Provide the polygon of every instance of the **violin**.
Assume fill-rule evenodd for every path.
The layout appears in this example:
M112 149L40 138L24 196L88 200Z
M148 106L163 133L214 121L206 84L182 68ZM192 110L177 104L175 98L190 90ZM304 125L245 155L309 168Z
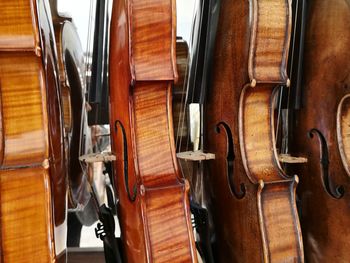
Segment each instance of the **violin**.
M1 121L0 172L1 232L1 261L6 262L66 262L66 234L67 230L66 215L67 200L66 173L67 169L64 145L64 130L61 94L59 85L55 39L51 20L49 3L43 0L19 1L9 1L1 0L0 5L0 13L4 22L0 28L0 70L1 108L0 113Z
M66 154L68 162L68 183L69 189L68 194L69 208L85 207L90 199L88 175L83 170L79 160L80 156L92 148L92 142L89 143L89 137L85 137L85 142L82 142L81 137L82 137L83 129L88 130L86 118L85 103L84 97L86 90L86 84L84 54L76 28L70 17L60 15L57 10L57 0L50 0L52 18L54 27L57 51L59 76L62 98L65 135L65 142Z
M110 83L110 123L111 129L112 151L116 156L114 164L114 177L118 199L118 215L121 228L121 237L123 245L124 257L128 262L197 262L197 257L191 221L188 196L189 184L180 174L175 154L174 136L172 121L172 84L177 81L176 58L175 1L165 0L153 0L149 1L135 0L114 1L112 13L109 69Z
M292 26L292 12L291 1L266 1L262 0L240 1L222 0L217 28L211 84L207 87L204 105L204 151L215 154L215 159L206 162L203 170L206 195L204 202L211 216L211 229L215 262L304 262L303 246L297 209L295 192L299 177L287 175L280 162L276 146L275 108L276 98L282 86L289 87L290 81L287 72L288 58Z
M350 257L350 231L347 227L350 223L350 206L349 140L348 138L350 117L349 113L350 101L349 89L350 79L349 73L350 41L350 2L337 0L321 1L308 1L307 17L306 22L304 58L301 85L301 91L299 95L300 108L294 111L295 118L293 122L292 150L294 154L306 157L309 161L305 164L299 165L292 170L300 176L300 184L297 191L300 201L300 211L301 224L305 249L305 258L307 262L347 262Z

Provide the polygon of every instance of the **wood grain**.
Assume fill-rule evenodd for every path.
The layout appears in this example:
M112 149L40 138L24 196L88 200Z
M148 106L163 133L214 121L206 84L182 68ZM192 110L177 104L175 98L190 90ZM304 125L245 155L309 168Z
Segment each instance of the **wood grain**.
M50 19L47 15L48 5L47 1L41 0L24 1L20 0L9 1L1 0L0 5L0 12L4 21L0 30L0 83L3 154L0 165L0 188L1 254L3 262L61 262L65 260L66 236L66 188L65 157L62 144L63 138L63 133L61 105L55 61L56 56L52 36ZM41 31L41 40L39 44L39 31Z
M275 85L262 84L257 87L253 88L248 85L242 90L239 117L241 149L243 161L247 174L251 181L257 184L260 179L269 182L275 181L281 179L281 175L285 176L279 166L275 162L277 155L275 148L274 133L272 115L273 117L272 106L272 102L271 97L275 95L278 89L278 86L275 91Z
M261 224L260 226L264 241L263 243L265 252L264 255L264 262L298 262L297 258L303 258L303 249L299 225L290 223L291 222L298 222L298 215L296 211L295 191L298 180L294 178L294 180L266 183L261 182L259 186L258 197L259 216ZM281 238L276 238L278 236Z
M34 50L38 49L39 45L39 34L36 16L36 5L35 1L31 0L20 0L8 1L2 0L0 3L0 15L3 22L0 26L0 50L16 50L21 49L30 50Z
M291 32L291 20L292 16L291 5L291 0L253 0L252 2L253 26L251 32L251 38L249 62L249 75L251 80L255 79L258 82L286 82L288 77L286 70L289 48L290 36L287 32Z
M52 249L53 241L53 230L51 220L52 209L51 199L50 180L48 170L41 167L35 168L28 168L4 171L0 171L1 209L2 245L3 262L16 262L20 263L31 262L54 262L55 255Z
M193 233L189 209L188 186L185 181L180 175L175 154L172 121L172 85L177 76L175 54L175 1L165 0L132 0L128 1L115 1L113 7L113 15L111 24L110 83L111 114L110 118L112 141L112 150L118 158L114 164L116 185L119 198L119 215L125 256L128 262L197 262Z
M11 166L39 164L48 157L47 141L48 143L47 130L45 127L45 118L42 94L45 94L44 85L44 74L41 63L41 59L33 53L28 54L11 52L0 53L0 61L1 65L0 70L1 91L4 145L4 158L1 165L6 167Z
M274 122L274 102L279 86L287 84L288 78L286 71L291 30L290 20L291 16L290 1L280 0L267 1L263 0L239 1L222 0L213 65L213 83L208 92L205 108L205 150L215 154L215 160L207 162L207 172L204 176L205 188L208 195L205 202L211 213L214 225L212 231L215 235L213 246L216 262L304 262L303 247L295 200L295 190L297 179L289 176L281 169L276 152Z
M343 97L339 103L337 111L337 138L340 155L342 160L343 166L346 171L348 176L350 176L350 103L350 94L348 94Z
M130 22L130 27L131 33L130 37L132 60L132 72L137 80L166 80L177 79L176 57L176 46L175 48L176 34L175 27L176 23L176 19L172 12L175 8L175 0L149 0L145 1L134 1L130 2L130 15L132 15Z
M147 189L145 195L145 213L147 216L146 222L150 234L149 239L151 243L151 253L153 262L193 262L193 251L191 251L192 241L188 237L188 232L191 231L191 226L186 219L189 215L188 200L187 202L188 189L185 190L184 186L179 185L173 187L155 188ZM187 227L182 227L187 225Z

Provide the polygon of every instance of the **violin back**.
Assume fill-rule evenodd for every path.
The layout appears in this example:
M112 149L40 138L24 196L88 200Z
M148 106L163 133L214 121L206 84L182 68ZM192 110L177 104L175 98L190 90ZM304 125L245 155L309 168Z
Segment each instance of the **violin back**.
M348 130L350 118L349 111L350 59L350 2L346 0L319 1L308 1L308 14L306 24L301 109L295 112L295 128L293 134L293 153L308 158L308 164L298 166L293 170L300 175L300 185L298 189L301 208L301 224L305 249L305 255L307 262L348 262L350 257L350 229L346 226L350 225L350 187Z

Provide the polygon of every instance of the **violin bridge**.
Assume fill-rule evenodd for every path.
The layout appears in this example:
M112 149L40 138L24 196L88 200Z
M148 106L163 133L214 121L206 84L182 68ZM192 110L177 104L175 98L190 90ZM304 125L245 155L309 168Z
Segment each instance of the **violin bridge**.
M308 159L304 157L298 157L292 156L288 154L279 154L278 157L279 161L282 163L296 164L300 164L307 163L308 161Z
M215 159L215 154L211 153L205 153L202 151L186 151L188 152L183 152L177 153L177 158L188 161L200 161L211 160Z
M79 160L82 162L88 163L105 162L111 162L116 160L116 156L114 155L110 152L104 152L102 153L95 153L83 155L79 157Z

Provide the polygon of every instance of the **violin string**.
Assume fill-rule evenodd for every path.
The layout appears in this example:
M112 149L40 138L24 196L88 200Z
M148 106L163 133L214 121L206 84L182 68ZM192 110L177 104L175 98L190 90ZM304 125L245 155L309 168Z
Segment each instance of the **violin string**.
M181 96L180 109L177 131L176 140L176 147L180 147L178 148L179 150L181 149L182 141L183 136L182 135L183 130L184 132L185 126L185 121L186 105L185 101L186 89L186 85L188 77L188 66L189 60L188 55L187 53L186 64L185 69L184 82L182 86Z
M85 69L86 74L86 78L91 72L91 64L92 56L90 56L91 52L91 44L92 40L91 39L92 35L92 31L93 17L92 18L93 10L93 4L95 0L90 0L89 18L88 25L88 33L86 47L85 65L86 71ZM87 88L88 91L90 87L90 82L86 82L88 83Z
M88 33L86 46L85 57L85 88L83 96L82 104L82 108L80 124L79 148L79 156L83 155L86 150L83 146L87 142L84 139L86 135L85 133L84 126L86 120L85 117L85 112L87 111L86 92L88 92L89 91L91 82L87 80L90 75L91 77L91 67L90 69L91 63L90 55L91 49L91 36L92 26L93 16L92 18L94 0L90 0L89 16L88 27ZM85 165L81 162L79 162L84 175L85 174L87 174L87 166Z
M294 74L293 68L294 64L294 60L295 54L294 56L295 51L297 27L297 23L299 16L299 4L300 0L297 0L296 3L294 25L293 38L292 49L291 60L289 77L291 82L293 81L293 72ZM293 86L289 86L288 89L287 106L286 117L285 117L287 122L289 121L290 105L291 87ZM287 127L286 141L284 147L285 145L284 153L288 154L289 150L288 148L289 140L289 127Z
M192 177L197 179L194 180L194 184L195 192L198 193L192 197L197 199L195 201L202 205L203 203L202 201L204 192L203 189L203 177L204 173L203 168L203 162L199 162L196 166L193 166ZM203 133L203 106L200 101L199 104L199 122L200 128L199 126L200 131L199 138L200 141L198 146L199 148L195 150L203 150L202 131ZM198 52L199 52L200 49L200 42L203 29L204 9L205 9L204 5L206 0L205 0L200 7L201 8L200 12L201 12L199 24L198 35L198 44L197 48ZM198 54L196 62L196 69L195 73L197 73L198 65L199 61L199 53L198 53L196 54ZM195 93L193 91L192 96L192 101L193 101ZM203 81L202 82L203 79L201 79L200 85L202 85ZM202 78L203 78L204 74L202 72ZM205 44L205 48L207 48L206 43Z
M184 83L183 87L186 87L186 91L184 94L185 98L182 102L184 103L183 108L181 115L182 119L181 128L182 131L184 128L185 122L185 118L188 108L188 95L190 87L189 78L189 72L187 76L185 80L184 78ZM189 48L188 59L188 61L186 65L189 69L189 71L191 71L192 65L192 58L191 53L193 50L192 44L194 39L193 38L194 34L191 34L190 41L191 44ZM189 147L190 135L191 137L190 131L191 133L190 127L188 127L187 132L187 136L185 150L188 151ZM193 25L195 25L195 19L196 11L195 11L193 16ZM182 143L182 138L180 138L180 144L179 148L181 149ZM192 93L191 97L191 101L193 101L194 97L194 93ZM195 6L198 6L199 1L197 0L195 2ZM197 60L196 62L196 70L197 68ZM193 71L196 72L196 71L197 70Z
M283 120L281 125L285 124L284 123L284 122L288 122L289 116L290 101L291 87L281 86L281 90L279 93L278 113L276 127L276 135L275 133L276 142L277 144L279 137L280 123L282 107L283 94L286 87L288 89L287 102L287 109L285 119L283 123ZM295 46L296 36L297 27L297 23L299 7L299 0L297 0L296 4L295 15L293 23L294 23L293 38L292 48L291 59L289 74L288 74L291 81L293 78L293 70ZM282 140L280 152L283 153L288 153L288 141L284 143L283 142L283 138ZM288 137L288 134L285 135Z
M197 40L198 40L196 44L197 46L197 54L195 63L194 78L192 79L196 80L198 69L199 52L200 48L200 42L202 31L203 20L204 10L204 3L200 4L200 0L198 0L198 2L199 4L197 4L201 10L200 11L199 22L198 35ZM195 94L194 89L191 95L191 101L193 104ZM188 138L186 149L188 149L189 145L190 138L191 134L190 133L189 140ZM195 86L191 88L197 88L196 86L196 82L195 80L193 84ZM194 148L194 144L193 146L193 150L195 150ZM200 114L201 115L202 115L201 111ZM195 134L194 134L195 136L197 135ZM196 140L196 138L193 139Z
M276 129L275 133L276 143L278 143L279 135L280 120L281 116L282 100L283 96L284 86L281 86L281 89L278 96L278 101L279 99L278 106L278 111L277 118Z
M295 48L296 36L297 26L297 22L299 14L299 0L297 0L296 5L296 9L294 23L293 41L292 46L292 55L291 59L290 74L289 73L290 77L291 81L292 81L293 73L293 64ZM287 108L289 109L290 103L289 96L290 98L290 90L292 89L289 89L288 94Z
M194 39L194 32L192 32L190 36L187 58L186 68L183 86L183 90L181 100L180 109L181 107L180 114L181 124L178 126L176 147L180 152L183 148L183 140L185 137L186 143L183 150L188 151L189 149L190 138L191 134L189 119L186 119L186 116L189 116L188 112L189 108L189 100L188 95L190 87L189 78L191 70L193 60L192 52L193 48L192 44ZM191 162L181 162L180 166L184 175L187 174L187 175L191 174ZM192 23L193 24L192 28L194 28L195 23L196 9L195 7L193 14ZM180 131L185 131L185 124L186 126L186 132L185 136L180 136ZM196 0L194 6L197 7L199 2ZM193 100L193 92L192 94L192 102Z

